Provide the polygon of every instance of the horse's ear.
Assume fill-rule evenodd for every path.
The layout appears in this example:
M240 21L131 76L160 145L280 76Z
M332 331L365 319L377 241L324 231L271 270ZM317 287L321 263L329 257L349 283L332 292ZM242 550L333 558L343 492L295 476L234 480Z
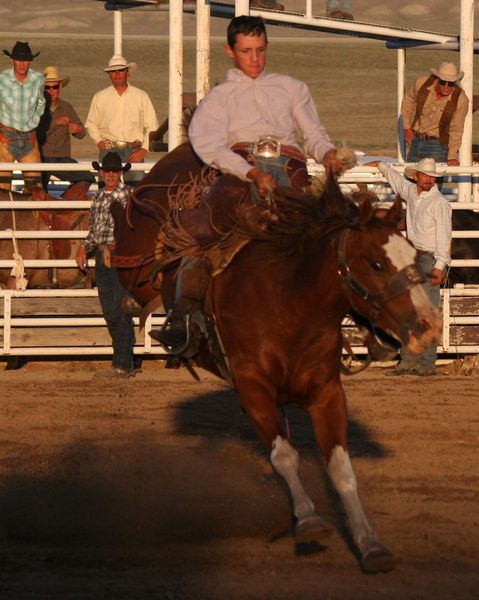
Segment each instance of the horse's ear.
M359 221L360 227L368 223L372 219L375 214L375 210L371 201L370 195L364 195L364 196L359 209Z
M384 218L387 221L397 226L400 222L402 218L402 202L401 198L397 195L394 203L389 209L386 214Z

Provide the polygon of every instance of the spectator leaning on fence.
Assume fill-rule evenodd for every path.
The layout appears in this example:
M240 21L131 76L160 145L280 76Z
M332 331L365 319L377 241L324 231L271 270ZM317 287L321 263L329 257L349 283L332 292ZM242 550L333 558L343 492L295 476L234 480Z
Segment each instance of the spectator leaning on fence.
M154 108L148 95L145 91L131 85L129 79L131 70L136 67L136 63L129 63L121 55L114 55L110 60L108 66L103 70L108 74L112 85L96 93L93 97L88 116L85 124L89 134L98 146L99 150L99 160L102 160L106 153L110 151L116 152L120 157L122 161L133 163L143 162L149 146L149 134L157 129L158 123ZM130 184L143 178L143 173L130 173L127 180Z
M41 159L35 130L44 111L45 104L44 93L44 78L42 74L29 68L32 61L39 53L33 54L28 43L17 41L10 53L4 48L3 52L10 57L12 67L0 72L0 162L21 162L40 163ZM23 172L25 188L41 182L40 173ZM4 189L11 189L12 172L0 172L0 187Z
M403 176L392 167L380 161L375 161L367 164L378 168L393 190L397 194L406 202L406 220L407 236L417 249L419 256L418 262L426 276L424 290L433 304L438 308L440 301L440 284L445 280L445 267L451 263L450 251L452 234L452 210L450 204L437 187L436 179L444 174L437 170L434 158L424 158L418 164L406 166ZM437 347L430 347L422 355L412 355L403 348L401 352L401 361L395 369L386 374L390 375L412 375L427 376L436 375L435 364L437 356Z
M424 75L417 79L407 91L403 99L401 110L405 141L410 146L407 156L407 162L415 162L427 157L432 157L438 162L446 162L450 166L459 166L458 154L462 141L465 120L468 110L469 101L465 93L460 87L459 82L464 75L462 71L458 73L456 66L449 62L443 62L438 69L430 68L431 75Z
M46 107L37 129L37 136L43 162L50 163L78 163L71 156L71 135L81 140L86 134L86 130L72 105L60 98L60 94L70 81L70 77L61 77L56 66L47 66L43 72L45 79L45 91ZM85 181L93 182L95 177L90 173L83 173L79 171L62 171L52 173L44 171L42 175L43 187L47 188L49 180L52 174L60 179L72 182Z

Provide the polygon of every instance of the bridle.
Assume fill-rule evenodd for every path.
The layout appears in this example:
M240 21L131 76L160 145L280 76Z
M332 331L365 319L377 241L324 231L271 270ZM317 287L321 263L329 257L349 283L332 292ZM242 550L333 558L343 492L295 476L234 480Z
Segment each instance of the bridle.
M351 271L348 264L346 254L346 241L351 228L346 228L341 233L339 237L338 250L338 273L345 292L349 300L351 290L372 306L366 318L373 324L375 324L385 303L415 286L426 282L426 277L423 271L419 265L415 263L408 265L390 277L390 278L379 291L373 293L364 285L359 281Z

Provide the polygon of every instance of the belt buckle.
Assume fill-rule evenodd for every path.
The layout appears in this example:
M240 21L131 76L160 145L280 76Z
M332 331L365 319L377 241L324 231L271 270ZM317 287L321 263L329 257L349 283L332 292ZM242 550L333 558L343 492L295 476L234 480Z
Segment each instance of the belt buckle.
M124 141L118 141L116 142L115 143L116 147L122 149L128 146L128 142Z
M281 143L276 137L269 135L258 137L254 143L253 152L254 156L260 156L268 158L278 158L281 154Z

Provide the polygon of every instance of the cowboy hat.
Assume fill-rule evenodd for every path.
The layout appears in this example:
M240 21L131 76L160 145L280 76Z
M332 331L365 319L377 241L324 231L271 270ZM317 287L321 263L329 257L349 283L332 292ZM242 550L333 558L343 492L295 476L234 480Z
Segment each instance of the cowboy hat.
M434 177L442 177L445 173L445 171L436 171L436 163L434 158L424 158L415 165L406 167L404 173L407 177L412 178L414 174L418 172Z
M131 70L137 67L136 63L128 63L124 57L120 55L113 55L109 61L108 66L103 70L106 72L110 72L125 69L129 69Z
M122 164L119 154L115 152L108 152L103 158L101 165L96 161L93 161L92 164L93 168L98 171L102 170L105 171L123 171L125 174L131 167L131 163L127 162L124 166Z
M62 84L62 88L66 86L70 80L70 77L64 77L62 78L59 74L57 67L53 66L48 66L44 69L43 73L45 77L45 82L59 82Z
M23 42L17 41L14 46L11 53L4 49L3 52L8 56L14 60L23 61L31 61L41 53L39 52L33 55L28 42Z
M456 64L449 62L444 62L439 66L439 70L432 68L430 70L431 73L441 80L454 83L462 79L464 75L464 71L457 72Z

